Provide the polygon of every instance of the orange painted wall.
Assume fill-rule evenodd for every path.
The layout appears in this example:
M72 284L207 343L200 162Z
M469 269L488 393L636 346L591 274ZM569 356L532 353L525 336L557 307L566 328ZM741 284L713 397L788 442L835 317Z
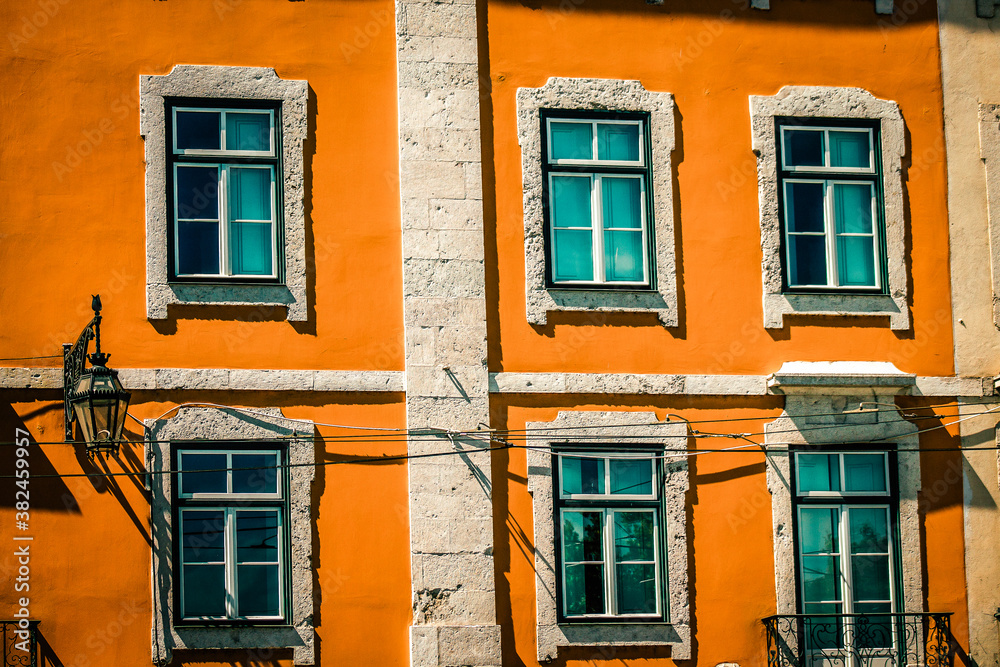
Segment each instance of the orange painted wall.
M669 1L659 6L608 0L511 2L489 2L488 17L493 141L488 147L495 159L497 289L491 295L499 311L491 370L594 372L767 374L788 360L891 360L904 371L926 375L952 374L947 221L939 63L934 3L923 3L897 27L875 13L871 0L775 0L768 12L746 9L742 0ZM648 90L672 92L678 112L675 188L682 326L667 331L650 317L560 313L545 327L532 328L525 319L521 153L516 134L516 90L520 87L541 87L552 76L639 80ZM912 309L915 334L891 332L884 319L810 318L773 333L763 329L759 214L755 156L751 151L748 95L775 95L785 84L860 87L899 104L907 128L909 157L916 156L906 179Z
M303 2L280 0L173 0L149 3L12 0L0 4L0 67L5 75L0 100L0 198L4 203L0 248L0 310L20 314L18 326L0 329L0 357L60 354L60 343L73 342L90 317L90 293L101 293L105 307L104 340L116 367L402 369L402 326L394 6L391 0L326 0ZM294 326L283 320L283 309L272 317L249 309L187 307L166 323L150 323L145 316L144 144L139 134L138 83L140 74L167 74L177 63L273 67L282 78L307 79L310 86L310 136L306 146L306 198L310 298L315 307L310 322Z
M70 444L31 444L31 516L28 534L32 536L30 617L41 620L40 630L52 653L67 667L150 664L151 590L150 585L149 510L141 476L115 477L110 488L82 476L51 480L44 475L72 475L95 470ZM407 473L404 462L371 465L334 463L350 457L397 456L406 453L405 442L384 432L317 427L317 460L328 465L318 465L313 490L315 597L318 605L316 650L324 664L377 664L403 667L408 664L408 628L411 621L410 599ZM178 401L213 401L252 407L283 406L285 416L336 424L400 429L406 423L401 396L393 394L379 399L357 395L299 397L293 401L279 394L213 395L176 394ZM14 428L28 428L35 443L62 441L62 401L45 399L0 404L0 441L14 440ZM247 651L175 652L174 667L220 665L290 666L288 651L257 651L251 655ZM0 588L0 617L8 618L15 610L13 549L6 548L0 558L0 570L10 585ZM0 479L0 535L14 534L13 481ZM137 402L129 411L139 419L156 418L177 404L155 397ZM111 461L110 472L142 469L142 445L124 448L120 462ZM13 448L1 447L5 472L13 469ZM379 641L372 642L371 628L378 628Z
M765 637L761 619L776 612L771 500L766 483L765 459L758 449L739 453L703 453L690 458L689 522L689 588L695 645L694 664L711 667L725 661L754 666L765 662ZM535 635L534 527L531 498L526 488L527 464L523 448L494 454L495 512L497 527L498 616L505 625L504 646L506 664L537 665ZM653 411L660 420L671 414L695 423L692 428L711 434L748 434L754 441L763 441L764 425L781 415L782 397L764 397L752 399L637 397L612 402L559 400L548 396L494 401L494 410L512 431L524 430L526 422L553 421L561 410ZM945 485L943 462L959 459L957 452L927 452L920 454L924 489L938 489L920 502L924 533L928 609L954 612L952 630L961 647L968 646L963 539L961 464L957 485L952 477ZM561 650L558 663L571 667L590 665L671 665L668 649L582 649ZM955 448L959 444L956 427L921 434L921 448ZM723 437L689 439L689 446L699 450L728 448L745 442ZM955 420L956 408L946 405L932 411L951 418L914 421L922 430ZM941 404L928 399L901 399L908 411L926 417L933 412L924 406ZM524 442L513 436L514 444Z

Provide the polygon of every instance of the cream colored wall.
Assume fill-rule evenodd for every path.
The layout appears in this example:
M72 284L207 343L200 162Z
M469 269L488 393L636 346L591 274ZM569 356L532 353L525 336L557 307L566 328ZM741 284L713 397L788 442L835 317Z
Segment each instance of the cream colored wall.
M1000 285L992 285L990 238L985 169L980 150L979 104L1000 104L1000 17L989 19L976 18L975 0L939 0L939 10L946 141L949 185L948 193L956 374L963 376L995 376L1000 374L1000 333L994 324L993 295ZM1000 665L1000 624L993 616L1000 604L1000 563L995 556L1000 542L1000 489L998 485L996 418L992 416L971 419L962 423L963 447L991 447L982 453L966 453L962 478L964 489L966 556L970 633L969 655L980 665ZM963 405L963 414L996 407L997 403ZM993 210L994 225L1000 224L1000 211ZM928 154L924 160L944 159L944 153L936 157ZM914 166L922 156L914 155ZM953 483L959 483L956 470Z

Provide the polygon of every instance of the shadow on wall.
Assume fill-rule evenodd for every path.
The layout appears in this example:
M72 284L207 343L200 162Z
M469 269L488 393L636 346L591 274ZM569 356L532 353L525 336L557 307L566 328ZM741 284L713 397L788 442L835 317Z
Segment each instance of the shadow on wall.
M70 446L57 444L49 445L38 445L26 422L45 413L53 411L63 412L61 400L58 404L48 403L23 416L18 415L10 402L0 402L0 470L4 476L16 474L18 458L26 458L30 489L30 506L32 510L43 510L74 513L81 513L76 501L63 479L55 476L57 472L45 453L55 448ZM17 500L15 478L0 479L0 507L13 509ZM28 432L28 457L18 457L19 449L13 444L18 437L23 437L24 432Z

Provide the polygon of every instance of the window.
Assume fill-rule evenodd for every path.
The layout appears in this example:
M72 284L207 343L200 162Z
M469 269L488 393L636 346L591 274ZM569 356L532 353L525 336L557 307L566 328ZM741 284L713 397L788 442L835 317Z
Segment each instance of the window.
M279 150L279 137L275 130L277 109L193 107L182 103L171 107L171 163L173 226L173 274L176 279L261 278L278 279L278 234L276 173Z
M648 91L637 81L553 78L540 88L519 88L517 94L517 128L522 154L522 183L524 214L526 319L532 325L546 325L549 313L583 313L590 323L598 312L653 313L664 327L678 326L673 200L674 100L670 93Z
M662 589L662 539L659 501L658 462L651 454L600 454L592 452L576 454L558 454L559 485L558 518L561 566L559 583L561 588L562 616L565 620L582 619L660 618L664 615Z
M560 649L574 647L669 646L673 660L687 660L691 654L690 607L688 580L687 539L689 475L687 457L677 454L687 449L688 429L682 422L660 422L654 413L564 411L552 422L526 422L529 443L527 454L527 476L533 511L537 654L542 663L559 658Z
M783 329L787 316L823 316L808 323L822 323L832 316L886 317L891 330L907 330L911 326L907 269L903 158L906 151L905 128L898 105L857 88L786 86L773 96L750 96L752 147L757 159L761 236L764 328Z
M152 654L154 664L170 664L174 650L291 648L296 666L315 663L313 528L311 506L315 454L312 423L297 420L290 424L277 408L259 408L251 416L236 410L201 407L180 407L172 418L147 421L145 461L151 474L150 497L152 552Z
M284 582L287 577L286 499L284 478L280 473L283 456L280 450L245 450L235 451L184 449L178 451L177 522L180 534L175 540L178 550L180 620L234 620L277 621L285 618Z
M785 250L785 278L788 289L880 289L883 283L879 228L881 205L875 147L877 136L873 128L851 127L811 127L785 121L779 123L781 143L781 179Z
M647 196L650 175L645 116L615 114L577 118L560 113L543 111L546 131L544 146L550 283L562 285L649 285L649 230Z
M307 321L304 143L308 133L308 81L282 79L270 68L177 65L167 76L140 76L140 131L145 142L146 180L146 287L147 317L151 320L167 320L170 306L207 305L227 307L284 308L289 321Z

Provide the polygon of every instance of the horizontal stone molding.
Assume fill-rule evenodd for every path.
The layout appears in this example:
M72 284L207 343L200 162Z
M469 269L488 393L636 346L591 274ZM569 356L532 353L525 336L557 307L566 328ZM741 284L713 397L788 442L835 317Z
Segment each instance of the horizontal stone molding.
M119 376L126 388L133 391L182 390L349 392L405 392L404 371L255 370L233 369L129 369L119 369ZM714 396L767 396L770 376L758 375L557 373L502 372L489 374L489 394L628 394ZM994 396L994 377L909 376L914 380L906 383L910 388L906 393L925 396L982 397ZM0 389L24 389L41 390L62 388L62 368L45 368L0 367Z
M267 370L253 369L195 369L165 368L161 369L117 368L122 384L129 390L197 390L339 392L404 392L404 372L398 371ZM61 389L63 385L63 373L61 368L0 368L0 389Z
M875 12L878 14L892 14L894 10L894 0L875 0L874 3ZM771 10L771 5L770 0L750 0L750 7L761 10ZM652 0L651 4L662 4L664 0ZM977 0L981 3L986 2L991 2L994 0Z

